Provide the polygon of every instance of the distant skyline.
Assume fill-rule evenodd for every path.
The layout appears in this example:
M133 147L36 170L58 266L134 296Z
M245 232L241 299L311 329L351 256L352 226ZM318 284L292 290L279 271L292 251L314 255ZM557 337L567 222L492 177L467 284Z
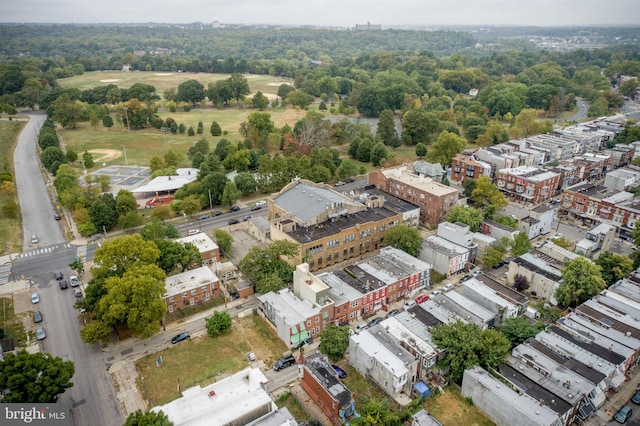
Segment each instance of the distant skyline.
M480 25L511 26L546 26L640 25L640 0L619 0L613 3L601 0L401 0L392 1L372 0L212 0L185 0L179 1L157 0L153 2L134 0L116 0L100 3L77 0L24 0L3 3L0 22L7 23L138 23L155 22L162 23L219 22L229 24L319 25L326 26L353 27L357 24L380 24L383 28L395 28L405 26Z

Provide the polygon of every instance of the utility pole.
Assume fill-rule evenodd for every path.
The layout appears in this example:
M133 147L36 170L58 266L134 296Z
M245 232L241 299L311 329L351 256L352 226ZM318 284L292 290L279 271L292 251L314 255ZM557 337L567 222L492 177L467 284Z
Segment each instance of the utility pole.
M160 128L163 133L164 143L164 147L165 151L167 150L166 143L166 136L167 128L168 127L164 126Z
M130 125L128 117L128 107L124 107L124 109L126 117L128 133L130 134Z

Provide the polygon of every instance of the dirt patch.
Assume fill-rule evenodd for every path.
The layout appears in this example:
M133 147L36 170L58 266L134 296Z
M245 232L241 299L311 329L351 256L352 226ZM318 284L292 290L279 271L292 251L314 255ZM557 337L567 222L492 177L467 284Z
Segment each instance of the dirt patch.
M266 84L269 86L275 86L279 87L280 85L285 84L293 86L294 85L286 81L281 81L283 82L271 82Z
M451 387L446 387L443 394L432 388L433 395L425 400L424 405L428 412L435 416L444 426L451 426L464 424L470 426L490 426L495 424L490 419L468 400L464 398L456 391Z
M231 258L232 258L233 263L237 265L251 249L252 247L257 246L265 246L263 244L248 233L241 229L237 229L229 233L233 238Z
M100 82L105 83L113 83L118 82L123 80L121 79L101 79Z
M103 156L94 159L94 162L104 162L112 160L118 158L122 155L120 151L116 150L108 149L93 149L88 151L89 153L101 155Z
M277 99L278 97L277 95L269 93L263 93L264 96L270 100ZM251 97L255 96L255 93L254 93L250 95L252 96Z
M170 76L174 74L172 73L157 73L153 75L157 76Z

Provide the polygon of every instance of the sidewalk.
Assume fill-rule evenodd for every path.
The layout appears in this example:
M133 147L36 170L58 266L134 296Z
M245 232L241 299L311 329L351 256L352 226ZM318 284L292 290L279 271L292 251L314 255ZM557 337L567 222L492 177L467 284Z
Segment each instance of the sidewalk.
M620 391L610 396L606 401L603 406L591 415L584 424L587 426L601 426L606 424L613 419L613 417L620 408L627 403L638 389L638 385L640 384L640 369L637 367L629 374L630 379L622 384Z

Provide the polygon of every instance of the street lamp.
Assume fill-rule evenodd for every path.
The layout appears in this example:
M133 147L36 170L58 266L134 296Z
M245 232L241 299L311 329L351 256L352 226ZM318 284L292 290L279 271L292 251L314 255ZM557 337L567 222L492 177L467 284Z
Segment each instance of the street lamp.
M164 141L164 147L165 151L167 150L166 143L166 136L167 128L168 127L164 126L160 128L163 133Z
M128 107L125 107L123 108L125 112L127 125L129 135L130 133L130 126L128 116Z
M126 164L128 167L128 161L126 152L126 148L125 145L122 145L125 159Z

